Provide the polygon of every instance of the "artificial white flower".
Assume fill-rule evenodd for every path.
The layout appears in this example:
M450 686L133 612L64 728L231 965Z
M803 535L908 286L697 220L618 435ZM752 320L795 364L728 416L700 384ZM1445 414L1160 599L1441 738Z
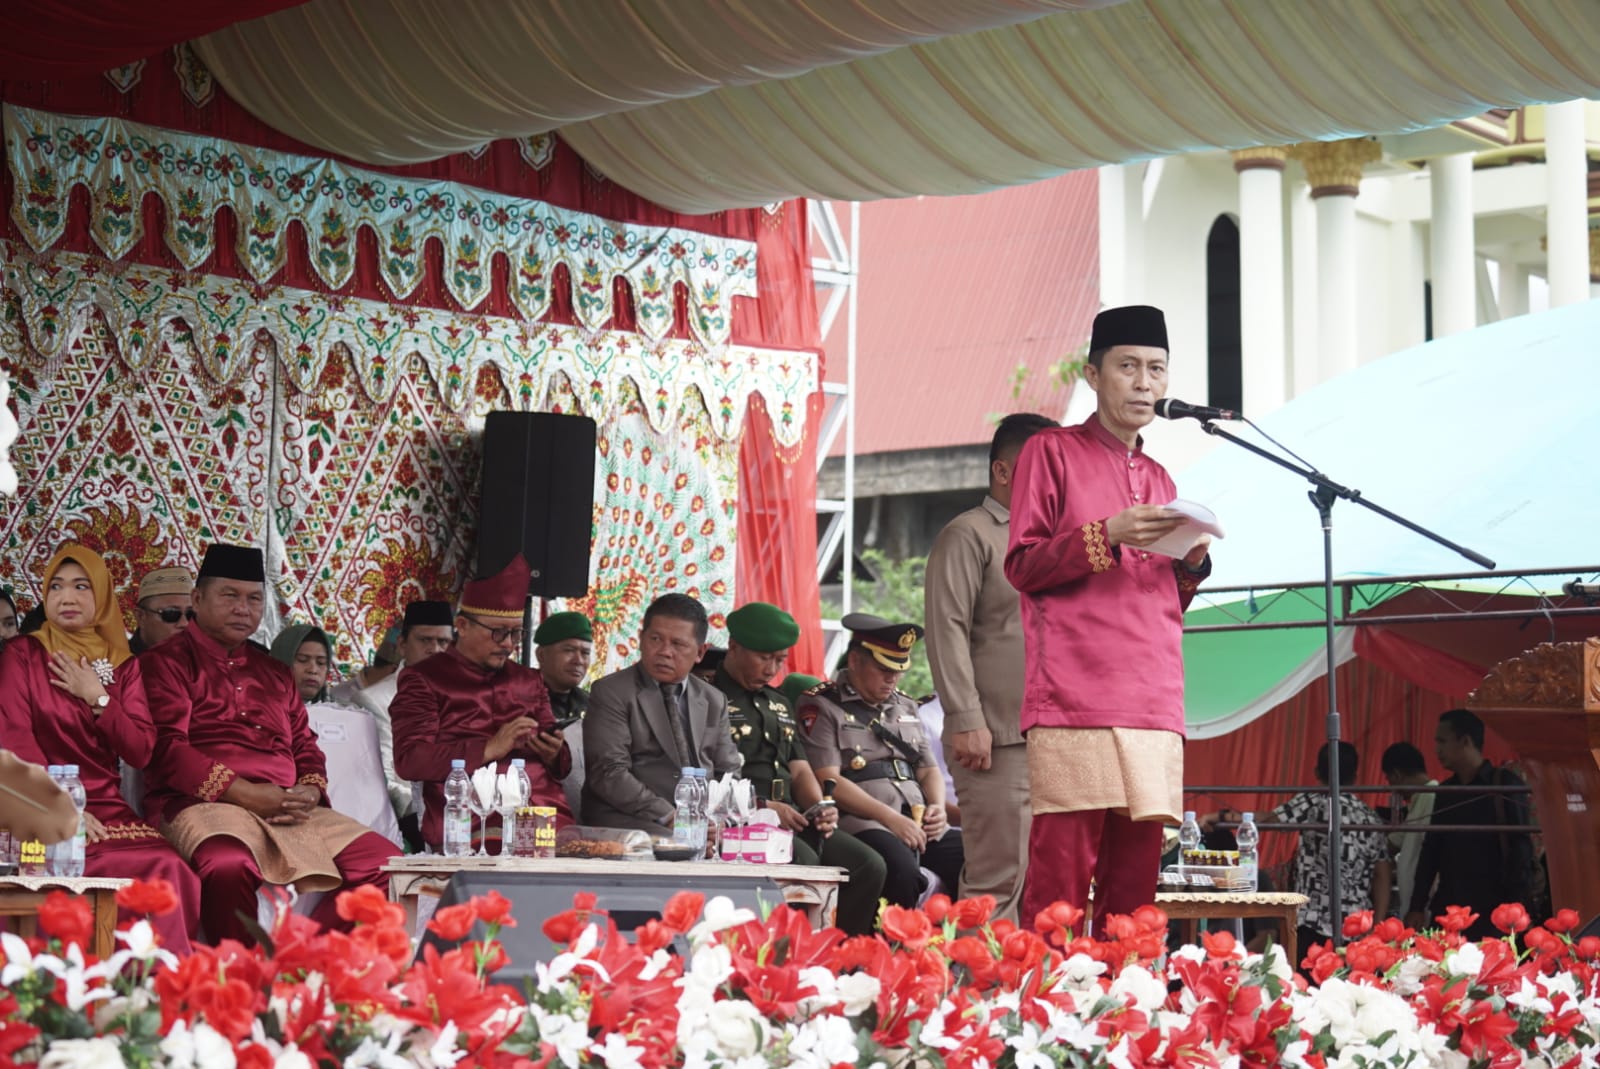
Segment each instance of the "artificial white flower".
M802 1017L809 1017L837 1004L840 1000L837 990L837 978L832 970L822 966L808 966L801 969L798 978L799 986L804 989L809 987L814 993L801 999L797 1005L797 1012Z
M104 1037L87 1039L59 1039L54 1041L38 1063L39 1069L126 1069L117 1040Z
M385 1042L380 1042L372 1035L364 1037L357 1049L346 1056L342 1069L413 1069L414 1062L400 1054L402 1038L399 1034L391 1034Z
M590 923L568 950L559 954L547 964L540 962L535 965L537 989L542 992L548 992L579 969L588 969L603 979L609 981L608 972L597 962L589 960L588 956L598 943L598 928Z
M173 953L161 948L151 924L145 919L140 919L126 929L116 931L116 939L124 944L124 948L117 951L104 961L90 969L91 974L98 977L111 978L120 974L127 963L134 960L148 963L156 960L170 968L176 968L179 959Z
M1517 991L1507 996L1506 1001L1509 1005L1520 1009L1538 1012L1547 1015L1553 1013L1553 1004L1530 979L1524 976Z
M160 1049L168 1058L167 1069L235 1069L236 1059L230 1042L203 1021L192 1028L180 1018L173 1025L167 1036L161 1042Z
M744 1057L752 1055L763 1048L766 1041L769 1024L761 1011L750 1002L740 999L731 999L715 1003L707 1017L707 1024L715 1048L726 1057Z
M691 944L698 946L722 930L744 924L756 919L756 914L748 909L734 906L731 900L726 896L719 895L712 898L706 903L701 922L688 932Z
M828 1069L841 1062L854 1063L858 1056L856 1029L846 1018L830 1014L817 1017L800 1025L792 1034L788 1047L791 1069Z
M1112 982L1108 995L1122 1002L1132 997L1135 1008L1147 1013L1161 1006L1166 1000L1168 992L1166 982L1156 977L1144 967L1137 965L1127 965Z
M960 1039L945 1035L944 1026L947 1015L956 1008L949 1000L944 1000L938 1007L929 1012L925 1019L920 1035L920 1041L925 1046L937 1049L952 1050L960 1045Z
M1436 964L1418 955L1411 955L1402 960L1392 976L1390 983L1391 990L1403 997L1409 997L1421 991L1424 979L1435 971Z
M1445 954L1443 963L1449 975L1476 978L1482 969L1484 960L1482 950L1474 943L1467 943Z
M587 1020L580 1020L564 1014L550 1013L535 1005L528 1007L538 1026L539 1038L554 1047L561 1062L570 1069L577 1069L581 1057L591 1046Z
M1020 1032L1007 1038L1006 1043L1015 1051L1014 1062L1016 1069L1054 1069L1055 1063L1048 1050L1059 1042L1049 1029L1042 1031L1032 1021L1024 1021Z
M639 981L647 983L653 980L671 964L674 955L669 954L666 949L662 948L656 950L641 969L639 975Z
M290 1044L277 1053L274 1063L275 1069L315 1069L315 1065L304 1052L299 1049L295 1044Z
M1080 952L1074 954L1059 966L1056 973L1056 984L1058 990L1078 991L1099 990L1099 979L1107 970L1106 965Z
M866 973L855 973L839 977L836 986L836 991L842 1003L842 1011L848 1016L853 1016L863 1013L875 1004L881 992L881 983L877 978Z
M465 1056L466 1052L458 1049L459 1027L453 1022L446 1022L427 1051L426 1058L435 1069L448 1069L453 1066Z
M685 990L698 989L706 991L714 991L729 980L733 974L731 951L725 945L711 944L700 947L694 951L684 975L675 982L677 986Z
M610 1069L641 1069L641 1057L644 1053L643 1048L634 1046L620 1033L613 1032L606 1035L604 1043L591 1049L591 1057L597 1057Z

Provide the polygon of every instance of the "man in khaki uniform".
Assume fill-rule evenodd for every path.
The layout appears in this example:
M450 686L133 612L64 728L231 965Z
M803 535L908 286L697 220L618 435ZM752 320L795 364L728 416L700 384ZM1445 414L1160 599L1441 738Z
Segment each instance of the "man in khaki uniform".
M1019 727L1025 664L1019 595L1003 573L1008 544L1012 470L1023 445L1035 432L1057 425L1045 416L1025 413L1005 417L991 440L989 491L982 504L958 515L937 537L925 568L926 638L931 669L945 717L943 739L945 755L961 804L966 859L959 892L964 898L987 894L996 898L996 916L1017 920L1026 866L1031 809L1027 752Z
M916 624L895 624L869 614L848 614L841 623L852 633L845 666L829 681L803 694L797 708L804 744L818 780L836 779L835 796L841 815L839 827L881 854L888 868L882 896L894 905L913 907L924 889L920 868L927 866L953 894L958 885L963 856L961 832L949 828L944 807L944 782L918 718L916 702L896 689L922 631Z

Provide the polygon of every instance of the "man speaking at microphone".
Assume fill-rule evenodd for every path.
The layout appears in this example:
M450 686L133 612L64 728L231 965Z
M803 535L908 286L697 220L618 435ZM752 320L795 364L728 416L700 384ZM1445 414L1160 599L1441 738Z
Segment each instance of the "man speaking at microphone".
M1016 463L1006 576L1020 593L1027 662L1020 723L1026 740L1033 814L1022 915L1024 925L1057 899L1084 907L1092 878L1096 917L1129 913L1154 899L1164 822L1180 819L1182 791L1183 706L1182 613L1211 567L1205 535L1178 561L1146 549L1181 526L1186 517L1163 506L1176 498L1174 482L1163 467L1144 454L1140 431L1152 421L1167 388L1168 341L1163 312L1147 305L1103 310L1094 323L1083 379L1097 395L1097 412L1078 426L1040 431L1027 442Z

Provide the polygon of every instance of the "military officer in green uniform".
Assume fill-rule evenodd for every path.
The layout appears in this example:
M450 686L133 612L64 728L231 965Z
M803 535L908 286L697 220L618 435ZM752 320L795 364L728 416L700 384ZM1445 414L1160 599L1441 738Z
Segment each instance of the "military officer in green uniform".
M925 867L936 874L953 897L964 861L960 831L948 827L943 779L919 719L917 702L897 689L923 628L911 623L898 624L865 613L847 615L841 623L851 632L845 664L831 680L804 693L797 708L805 747L820 779L838 779L834 794L842 814L839 826L880 853L889 868L883 892L890 903L914 907L926 885L920 870Z
M589 693L580 685L587 676L593 656L593 634L590 620L580 612L569 611L551 614L536 629L534 639L536 664L548 691L555 720L564 725L564 735L572 754L572 770L562 784L574 814L578 813L585 772L582 735L582 718L587 708Z
M823 864L847 869L848 881L840 890L837 925L848 934L870 934L875 924L879 896L886 874L886 864L876 852L853 837L837 830L838 809L821 805L824 792L805 755L789 698L769 684L782 668L800 633L794 617L775 606L754 601L728 614L729 647L711 682L727 696L730 732L744 762L741 774L753 783L757 797L780 818L780 825L795 833L794 860L800 864Z

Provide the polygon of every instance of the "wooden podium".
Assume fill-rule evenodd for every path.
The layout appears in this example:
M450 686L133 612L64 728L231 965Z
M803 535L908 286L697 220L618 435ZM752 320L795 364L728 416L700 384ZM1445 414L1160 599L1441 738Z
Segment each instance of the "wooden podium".
M1496 665L1467 701L1467 707L1516 750L1531 791L1546 851L1553 908L1575 908L1586 920L1600 914L1600 638L1581 642L1548 643Z

